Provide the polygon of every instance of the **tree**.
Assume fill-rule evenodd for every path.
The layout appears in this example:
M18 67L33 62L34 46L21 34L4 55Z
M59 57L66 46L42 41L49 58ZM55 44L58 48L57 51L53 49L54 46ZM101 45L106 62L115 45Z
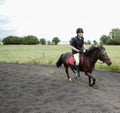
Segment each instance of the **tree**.
M98 45L98 42L95 40L93 40L93 44L96 45Z
M108 40L107 44L110 45L120 45L120 41L116 38L114 39L112 39Z
M54 37L52 40L52 43L56 45L60 42L60 39L58 37Z
M106 35L102 35L100 38L100 43L103 44L107 44L107 43L110 39L110 37Z
M118 28L113 28L109 33L109 35L108 36L104 35L101 36L100 41L101 44L114 45L120 45L120 29Z
M84 44L91 45L91 41L89 40L88 40L84 42L86 43Z
M40 40L40 44L42 45L46 45L46 39L42 38Z
M22 39L20 37L14 36L8 36L6 37L2 40L2 41L4 45L14 44L19 45L17 44L22 44Z
M40 43L39 42L39 41L37 37L32 35L27 35L29 36L24 36L23 39L22 44L28 45L32 45Z
M120 45L120 29L118 28L114 28L114 30L113 28L109 34L109 37L110 35L111 41L110 39L108 44L115 45Z
M51 41L47 41L48 46L49 45L52 45L52 42Z
M119 38L120 38L120 29L118 28L113 28L109 34L109 35L112 39Z

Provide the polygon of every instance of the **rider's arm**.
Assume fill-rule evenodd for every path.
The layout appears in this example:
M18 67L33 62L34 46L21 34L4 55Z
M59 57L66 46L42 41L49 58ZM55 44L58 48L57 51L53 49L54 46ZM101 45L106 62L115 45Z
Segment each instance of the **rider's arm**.
M79 50L73 46L71 46L72 50L73 50L77 52L79 52Z

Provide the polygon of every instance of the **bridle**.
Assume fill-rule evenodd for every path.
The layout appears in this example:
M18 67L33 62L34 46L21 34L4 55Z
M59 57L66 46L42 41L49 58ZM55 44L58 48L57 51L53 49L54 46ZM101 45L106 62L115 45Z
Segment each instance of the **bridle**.
M101 55L102 54L98 53L98 58L102 63L102 64L107 62L108 59L104 59L104 57L102 60ZM106 52L104 49L104 54L105 56ZM101 48L100 51L98 52L101 52Z

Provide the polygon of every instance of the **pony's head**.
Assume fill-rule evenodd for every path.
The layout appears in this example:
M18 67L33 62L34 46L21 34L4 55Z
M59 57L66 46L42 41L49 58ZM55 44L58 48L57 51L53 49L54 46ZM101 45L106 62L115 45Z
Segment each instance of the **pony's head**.
M106 50L105 52L105 48L101 45L99 46L92 46L89 48L90 49L86 51L85 54L86 56L97 55L95 57L100 60L107 64L107 65L111 65L112 64L111 60L108 56Z
M112 63L112 62L108 55L107 56L107 52L106 52L104 47L101 45L102 46L98 46L99 50L98 55L98 59L102 61L108 65L111 65Z

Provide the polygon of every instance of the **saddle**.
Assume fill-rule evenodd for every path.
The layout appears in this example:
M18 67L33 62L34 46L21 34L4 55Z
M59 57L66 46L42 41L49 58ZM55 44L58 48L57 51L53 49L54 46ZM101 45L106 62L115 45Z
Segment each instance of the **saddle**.
M69 64L71 65L75 65L75 60L73 55L72 54L68 61ZM83 52L80 56L80 65L82 65L84 61L84 54Z

